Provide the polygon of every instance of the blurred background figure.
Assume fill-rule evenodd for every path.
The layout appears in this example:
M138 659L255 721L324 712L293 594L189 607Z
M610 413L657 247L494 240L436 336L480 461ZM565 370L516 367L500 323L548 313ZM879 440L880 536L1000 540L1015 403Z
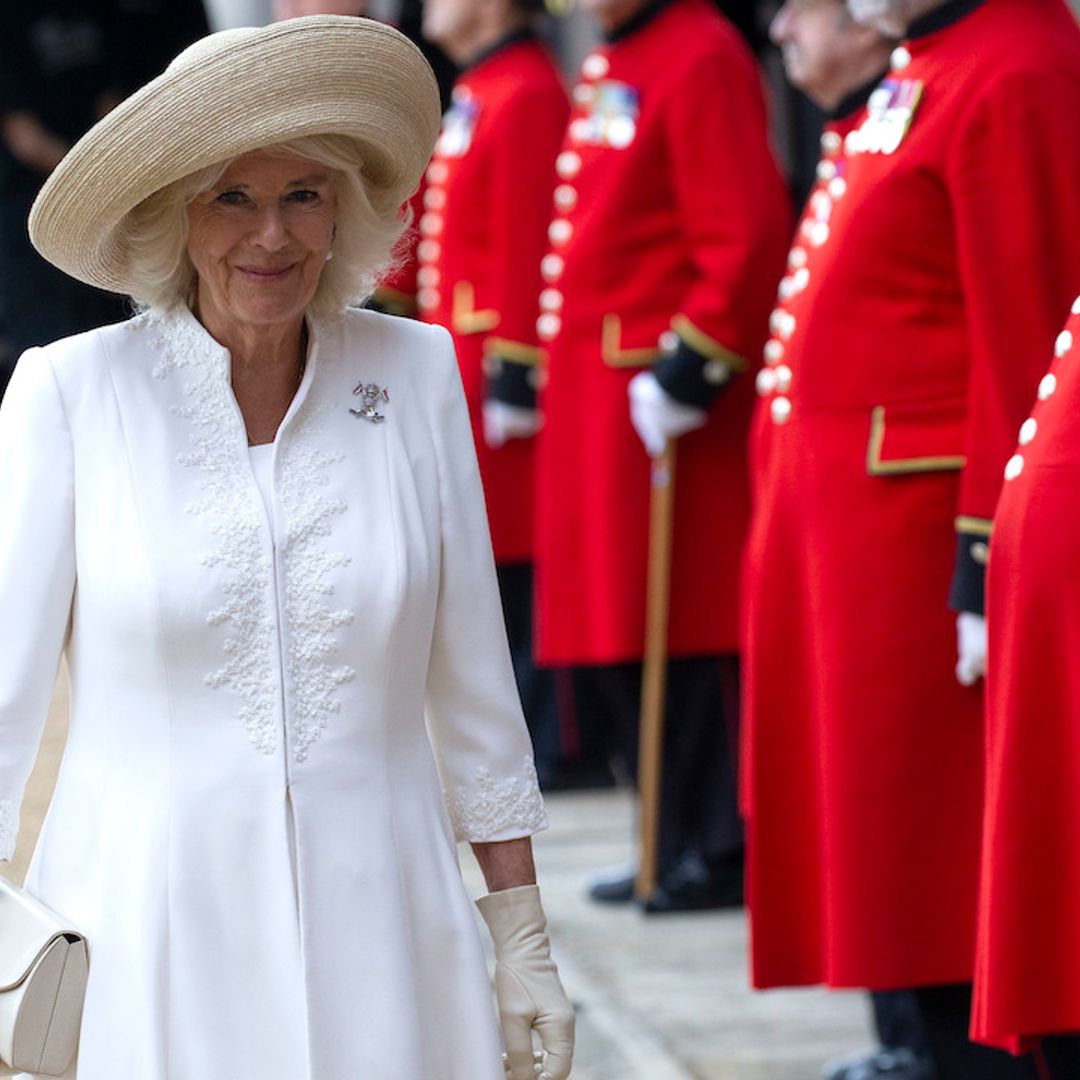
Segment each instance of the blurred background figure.
M69 279L40 258L30 245L26 228L27 215L37 191L72 143L120 99L124 89L114 62L114 12L108 0L43 0L33 3L6 3L0 7L0 307L9 366L24 349L122 317L122 309L116 298ZM0 371L0 391L6 384L12 367Z
M650 489L650 456L678 436L667 722L660 831L660 881L645 910L666 912L741 903L743 842L736 806L733 744L738 702L737 613L738 562L748 510L744 446L754 386L739 374L762 347L769 305L789 235L789 202L768 145L760 74L754 57L732 25L706 0L585 0L605 39L584 59L561 152L537 327L548 356L538 447L537 551L538 655L543 664L572 666L579 722L598 726L609 754L637 773ZM634 867L593 883L594 899L626 902L633 898Z
M828 122L830 137L846 134L888 69L890 53L897 42L854 21L843 0L785 0L770 24L770 37L780 49L786 78L821 110ZM827 1080L873 1080L882 1076L897 1080L932 1080L934 1067L914 996L910 991L882 991L871 993L872 1013L879 1047L872 1052L855 1054L826 1064L823 1073ZM820 159L822 190L828 190L832 166L829 154ZM766 384L777 377L775 368L767 368L761 377Z
M533 438L543 420L535 404L539 354L535 316L558 151L570 106L553 59L537 37L534 23L543 10L542 0L426 0L422 30L426 39L442 47L460 71L426 180L418 222L418 304L421 318L447 326L453 334L472 420L515 671L533 741L542 788L557 783L560 745L552 672L538 670L532 660Z
M752 440L755 504L746 562L746 801L749 825L753 980L757 987L788 985L913 989L938 1073L944 1078L1034 1078L1037 1063L977 1047L967 1037L983 789L982 673L985 669L983 577L1001 472L1076 287L1080 142L1061 137L1060 118L1080 116L1080 31L1061 0L849 0L849 9L869 29L905 37L890 57L890 73L855 116L829 125L822 140L823 157L773 313ZM790 16L776 27L779 37L795 34Z

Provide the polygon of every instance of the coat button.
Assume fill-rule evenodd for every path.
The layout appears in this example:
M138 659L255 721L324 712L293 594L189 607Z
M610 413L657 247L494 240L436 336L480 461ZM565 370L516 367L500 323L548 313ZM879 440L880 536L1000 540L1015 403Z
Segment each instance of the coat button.
M548 253L541 261L541 274L545 281L553 283L559 280L563 273L565 266L563 258L557 254L553 253Z
M800 246L796 246L791 249L788 258L788 264L791 269L798 269L804 267L808 261L808 254L805 248Z
M843 143L842 138L838 132L832 130L828 130L823 133L821 137L821 148L824 153L830 155L835 155L840 152Z
M1041 380L1038 387L1038 396L1039 400L1045 401L1051 397L1055 392L1057 387L1057 381L1056 376L1052 373L1048 373Z
M565 180L571 180L577 176L581 169L582 161L580 155L573 151L562 151L556 159L556 171L559 177Z
M420 219L419 226L421 234L425 236L436 236L442 233L444 225L444 220L441 214L431 212L427 212L422 215Z
M763 368L758 372L755 383L757 392L759 396L767 396L773 392L776 388L777 382L776 373L773 368Z
M431 239L424 239L417 245L417 258L422 263L429 263L437 261L441 254L441 246L438 241Z
M440 284L441 276L437 267L430 265L424 265L419 268L417 272L417 283L421 288L432 289L436 287Z
M1080 315L1080 296L1074 302L1071 309L1071 313L1074 315Z
M790 391L793 375L791 368L786 365L779 365L774 369L776 378L776 386L778 391L782 394L786 394Z
M901 45L894 49L890 57L890 66L893 71L901 71L905 69L910 65L912 58L910 51L904 46Z
M575 142L584 142L588 140L591 125L589 119L579 117L571 122L569 126L569 135L571 140Z
M834 161L827 159L819 161L817 166L816 173L818 180L826 183L832 180L836 175L837 171L837 167Z
M600 53L592 53L585 58L582 65L582 72L585 77L591 80L603 79L608 73L610 69L610 63L607 57Z
M794 283L796 292L802 292L808 287L810 280L810 273L807 267L802 267L794 274Z
M448 177L449 170L446 162L439 160L434 160L430 164L427 170L426 175L427 181L432 184L440 185L445 183Z
M835 200L839 200L846 194L847 188L846 180L842 177L836 176L829 182L828 189L829 195Z
M822 247L828 241L830 234L830 229L828 224L823 221L817 221L812 224L809 234L809 238L812 245L816 247Z
M1068 330L1063 330L1056 339L1055 350L1056 357L1062 357L1073 347L1073 334Z
M563 294L558 290L554 288L547 288L541 292L539 300L541 310L547 312L556 312L562 309L564 301Z
M578 198L576 189L571 184L561 184L556 189L554 195L554 201L557 208L563 213L567 213L573 210L577 204Z
M417 294L417 303L421 310L428 311L433 310L439 306L441 299L440 293L435 288L421 288Z
M775 365L783 358L785 350L783 343L776 338L772 338L766 344L763 351L765 362L770 365Z
M1037 422L1034 417L1029 417L1023 424L1020 429L1018 439L1020 446L1028 445L1034 438L1037 433L1038 427Z
M784 341L790 340L796 328L796 318L788 312L784 312L778 329L779 335Z
M731 370L727 363L720 359L712 359L705 363L702 370L702 377L707 384L714 386L720 386L727 382L731 375Z
M557 218L550 223L548 231L548 237L551 243L557 246L563 246L569 241L573 234L573 226L569 220L562 218Z
M586 106L591 103L595 95L595 91L593 87L587 84L578 83L574 88L572 94L574 102L581 106Z
M561 329L561 320L558 315L551 313L545 313L538 318L536 325L538 337L542 340L547 341L553 340L559 333Z
M776 424L784 424L789 420L792 410L792 404L789 398L779 396L772 399L770 406L770 412L772 420Z
M1011 481L1017 478L1023 470L1024 466L1024 459L1021 454L1016 454L1010 458L1005 467L1004 474L1006 481Z
M969 552L972 559L977 565L986 566L989 560L989 545L984 541L974 541L970 546Z
M424 207L429 210L440 211L445 209L447 198L445 190L440 187L430 187L424 192L423 203Z
M796 292L794 277L790 276L785 276L780 282L778 288L778 297L782 300L790 299Z

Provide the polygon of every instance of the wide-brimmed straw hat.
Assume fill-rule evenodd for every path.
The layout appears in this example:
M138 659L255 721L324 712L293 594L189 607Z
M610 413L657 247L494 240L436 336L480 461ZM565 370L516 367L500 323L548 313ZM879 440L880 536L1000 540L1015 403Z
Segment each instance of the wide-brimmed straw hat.
M259 148L306 136L335 134L351 137L360 144L365 180L380 206L400 206L415 192L441 125L438 90L431 68L414 43L386 24L356 17L319 15L298 18L256 29L226 30L201 39L179 55L165 72L127 99L79 140L48 179L32 207L28 226L34 247L51 263L80 281L125 294L133 291L128 242L119 226L129 212L155 192L193 172Z

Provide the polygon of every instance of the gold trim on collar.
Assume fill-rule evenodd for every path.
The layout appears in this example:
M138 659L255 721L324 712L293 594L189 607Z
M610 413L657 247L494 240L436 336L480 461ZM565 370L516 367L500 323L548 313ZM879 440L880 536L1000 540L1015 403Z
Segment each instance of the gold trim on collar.
M991 537L993 524L991 520L977 517L961 515L955 518L954 525L956 532L968 535L975 535L986 538Z
M603 362L608 366L620 368L649 366L659 358L662 350L658 347L646 347L627 349L621 348L621 318L614 314L606 314L603 319L602 325L601 348Z
M453 291L453 300L451 320L453 332L464 335L490 332L497 326L500 320L500 313L494 309L476 309L474 288L471 282L462 280L455 283Z
M710 360L721 360L736 372L742 372L748 369L748 362L744 357L730 349L698 328L686 315L675 315L671 322L671 328L683 341L697 352Z
M872 411L867 456L867 473L872 476L881 476L940 471L958 471L966 465L966 456L932 456L882 461L881 454L886 429L885 406L876 406Z

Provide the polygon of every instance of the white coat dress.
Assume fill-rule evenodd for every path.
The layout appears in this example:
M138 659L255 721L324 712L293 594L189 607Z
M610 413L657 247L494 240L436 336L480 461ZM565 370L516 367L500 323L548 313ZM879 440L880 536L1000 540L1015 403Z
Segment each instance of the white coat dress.
M0 411L0 857L11 857L23 792L42 729L61 652L67 649L72 706L68 746L26 886L89 935L92 964L77 1067L77 1080L503 1080L497 1024L475 919L458 872L454 840L495 841L527 836L546 823L508 655L475 455L452 346L445 331L369 312L313 321L306 374L274 442L272 530L230 384L230 357L184 308L75 336L23 355ZM387 390L372 407L384 420L365 417L361 383Z

